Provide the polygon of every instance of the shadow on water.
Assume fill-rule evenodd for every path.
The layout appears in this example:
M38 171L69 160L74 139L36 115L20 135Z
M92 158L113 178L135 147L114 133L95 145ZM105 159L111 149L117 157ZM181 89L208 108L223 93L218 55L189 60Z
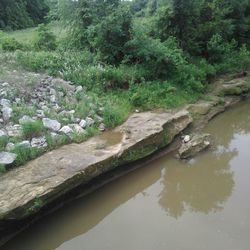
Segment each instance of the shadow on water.
M250 116L248 113L249 104L237 109L232 109L230 115L226 113L220 116L209 124L205 130L214 136L216 146L213 150L187 162L177 160L170 156L162 157L122 177L115 180L83 198L72 202L66 206L36 222L29 228L20 234L0 249L9 250L49 250L56 249L64 243L80 235L83 235L95 227L105 218L111 215L114 210L118 210L123 204L134 199L137 194L144 194L146 190L158 183L160 189L154 194L161 209L165 211L166 216L178 219L186 212L207 214L217 212L222 210L225 203L232 194L234 187L234 173L231 167L231 160L238 155L238 151L231 146L231 142L237 134L244 134L250 133ZM119 135L116 136L114 143L120 139ZM247 114L242 118L242 112Z

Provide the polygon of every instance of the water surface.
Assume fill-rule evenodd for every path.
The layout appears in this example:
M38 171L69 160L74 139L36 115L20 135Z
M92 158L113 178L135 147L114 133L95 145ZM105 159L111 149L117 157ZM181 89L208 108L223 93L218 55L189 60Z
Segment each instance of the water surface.
M250 250L250 124L250 102L246 102L214 119L205 130L213 135L216 144L213 149L187 162L179 161L170 156L162 157L106 185L93 193L72 203L39 221L1 248L11 250L154 250Z

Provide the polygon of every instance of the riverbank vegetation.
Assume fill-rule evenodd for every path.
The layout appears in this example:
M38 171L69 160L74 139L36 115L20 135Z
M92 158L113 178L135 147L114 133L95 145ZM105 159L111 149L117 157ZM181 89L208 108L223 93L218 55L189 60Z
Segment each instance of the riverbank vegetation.
M0 5L0 9L12 9L14 14L19 7L22 23L17 17L13 19L9 12L4 12L6 16L0 16L0 63L8 68L20 68L30 71L45 72L53 76L58 76L77 85L83 86L91 98L102 107L101 115L107 128L113 127L124 121L130 112L137 110L141 111L150 109L178 107L197 100L209 91L209 85L215 77L227 73L245 74L250 66L250 0L244 0L141 0L125 1L115 0L101 1L81 0L77 1L65 0L59 1L55 0L39 1L39 5L30 5L32 1L25 1L3 1ZM42 23L38 27L25 30L9 31L26 27L30 27ZM31 129L39 134L38 125ZM77 99L82 100L82 95L78 94ZM25 135L29 138L29 128ZM26 15L30 10L33 15Z

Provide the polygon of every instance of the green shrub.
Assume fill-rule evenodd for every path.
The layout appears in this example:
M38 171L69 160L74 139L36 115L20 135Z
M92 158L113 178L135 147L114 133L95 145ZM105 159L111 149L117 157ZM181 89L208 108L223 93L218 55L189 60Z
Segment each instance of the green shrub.
M44 131L44 127L41 121L36 121L32 122L26 122L22 124L22 129L23 137L27 139L30 139L34 137L40 136Z
M20 50L24 49L24 45L23 45L20 43L15 39L11 37L5 36L0 39L0 44L1 46L3 51L14 52L12 51Z
M0 164L0 175L1 175L6 172L6 169L4 165Z
M57 45L56 41L56 37L49 29L45 24L40 24L37 29L36 34L36 36L34 42L34 47L39 50L49 51L54 50L56 49Z
M33 159L37 157L42 154L44 150L43 149L33 148L27 148L20 145L18 145L12 150L12 154L13 153L17 154L17 157L14 163L14 167L15 165L16 167L24 164L28 161Z
M8 137L6 136L0 136L0 150L4 150L6 145L7 145L8 141Z

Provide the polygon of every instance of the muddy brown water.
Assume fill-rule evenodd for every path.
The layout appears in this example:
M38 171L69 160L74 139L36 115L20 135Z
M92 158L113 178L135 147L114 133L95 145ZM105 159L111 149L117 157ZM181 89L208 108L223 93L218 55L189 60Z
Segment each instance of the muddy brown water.
M219 116L209 123L205 131L210 133L214 136L215 142L214 148L187 162L179 161L170 156L164 156L108 184L87 196L75 201L37 222L1 248L7 250L119 250L168 250L250 250L250 137L250 102L246 102Z

